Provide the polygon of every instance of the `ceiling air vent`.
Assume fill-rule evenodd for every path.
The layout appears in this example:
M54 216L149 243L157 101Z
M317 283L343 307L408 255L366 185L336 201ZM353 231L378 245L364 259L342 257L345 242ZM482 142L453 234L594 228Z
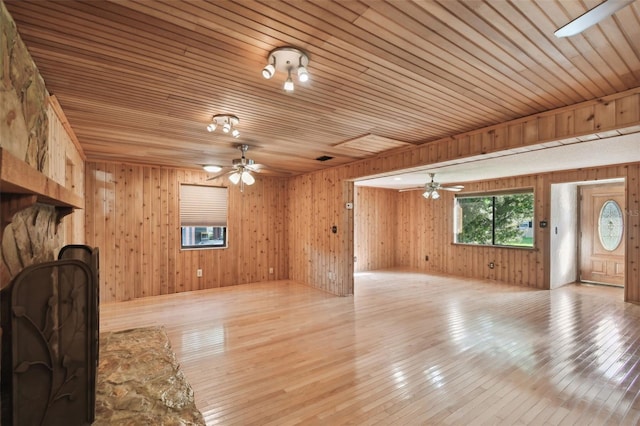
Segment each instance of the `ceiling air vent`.
M325 156L321 156L315 159L318 161L322 161L321 162L327 161L334 158L335 157L329 156L323 155Z

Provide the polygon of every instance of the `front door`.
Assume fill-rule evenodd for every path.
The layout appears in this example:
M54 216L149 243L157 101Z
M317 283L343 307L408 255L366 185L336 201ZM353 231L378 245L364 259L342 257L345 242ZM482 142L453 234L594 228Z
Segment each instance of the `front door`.
M580 220L581 234L580 257L580 280L611 285L624 286L625 262L625 247L624 182L615 184L580 186Z

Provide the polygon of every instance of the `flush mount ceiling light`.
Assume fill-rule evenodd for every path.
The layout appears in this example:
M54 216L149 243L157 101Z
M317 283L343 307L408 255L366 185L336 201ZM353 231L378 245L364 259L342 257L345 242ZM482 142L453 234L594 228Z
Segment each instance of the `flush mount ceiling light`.
M308 55L301 50L294 47L282 47L274 49L270 52L267 58L268 63L262 71L262 75L265 79L269 79L273 77L277 70L287 74L287 78L283 87L286 92L293 92L294 88L294 84L291 75L293 71L297 76L299 82L305 82L309 80L309 75L307 68L309 61Z
M222 114L217 114L212 117L212 121L207 127L208 132L214 132L217 128L221 128L223 132L231 134L235 138L239 138L240 133L236 127L239 123L239 119L236 115Z
M206 172L212 173L216 173L221 171L222 169L222 167L217 165L204 165L203 168Z

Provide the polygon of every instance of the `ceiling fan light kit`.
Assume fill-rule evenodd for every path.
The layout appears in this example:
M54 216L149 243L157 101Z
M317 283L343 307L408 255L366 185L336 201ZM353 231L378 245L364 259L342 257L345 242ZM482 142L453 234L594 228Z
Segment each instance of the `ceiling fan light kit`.
M421 195L426 199L431 199L435 200L440 198L440 191L449 191L456 192L461 191L465 187L462 185L445 186L438 182L434 181L435 173L428 173L430 180L423 187L400 189L399 192L402 192L420 190L424 191Z
M439 193L435 190L427 189L422 195L423 197L427 199L431 198L435 200L436 199L440 198L440 197Z
M307 69L309 61L308 55L300 49L289 46L277 48L271 51L267 58L267 64L262 71L262 76L266 79L271 79L277 71L288 74L283 86L285 91L289 93L294 91L294 83L291 75L293 70L297 75L299 82L307 82L309 79L309 74Z
M265 166L256 165L254 160L246 157L246 153L249 148L249 145L243 144L236 147L242 153L241 158L233 159L231 167L225 167L232 170L219 174L207 179L208 180L212 180L224 175L229 175L228 178L231 183L235 185L240 185L240 191L243 192L245 184L249 186L255 184L255 178L251 173L260 171L259 167L263 167ZM212 172L219 172L224 168L216 166L218 170L212 170Z
M568 23L554 32L554 35L559 38L577 35L585 30L617 12L617 11L630 4L636 0L606 0Z
M217 128L221 128L224 133L230 133L234 138L238 138L240 134L239 130L235 127L239 124L239 119L237 116L228 114L217 114L212 117L211 123L207 127L208 132L214 132Z

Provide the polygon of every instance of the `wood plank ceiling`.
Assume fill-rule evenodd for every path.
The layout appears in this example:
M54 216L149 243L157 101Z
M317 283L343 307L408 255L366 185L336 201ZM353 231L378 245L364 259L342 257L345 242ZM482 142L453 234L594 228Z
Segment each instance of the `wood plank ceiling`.
M554 30L598 4L600 0L472 1L264 1L40 1L4 0L51 93L56 95L90 160L110 160L192 168L207 163L226 165L239 156L234 144L251 144L250 157L261 163L296 174L353 161L373 154L367 150L350 148L348 141L363 137L420 144L493 124L607 95L640 86L640 2L636 2L577 36L557 40ZM282 90L283 74L266 81L260 74L270 50L287 44L308 51L310 80L288 95ZM232 113L239 117L240 139L205 129L213 114ZM325 163L314 159L323 155L336 157Z

